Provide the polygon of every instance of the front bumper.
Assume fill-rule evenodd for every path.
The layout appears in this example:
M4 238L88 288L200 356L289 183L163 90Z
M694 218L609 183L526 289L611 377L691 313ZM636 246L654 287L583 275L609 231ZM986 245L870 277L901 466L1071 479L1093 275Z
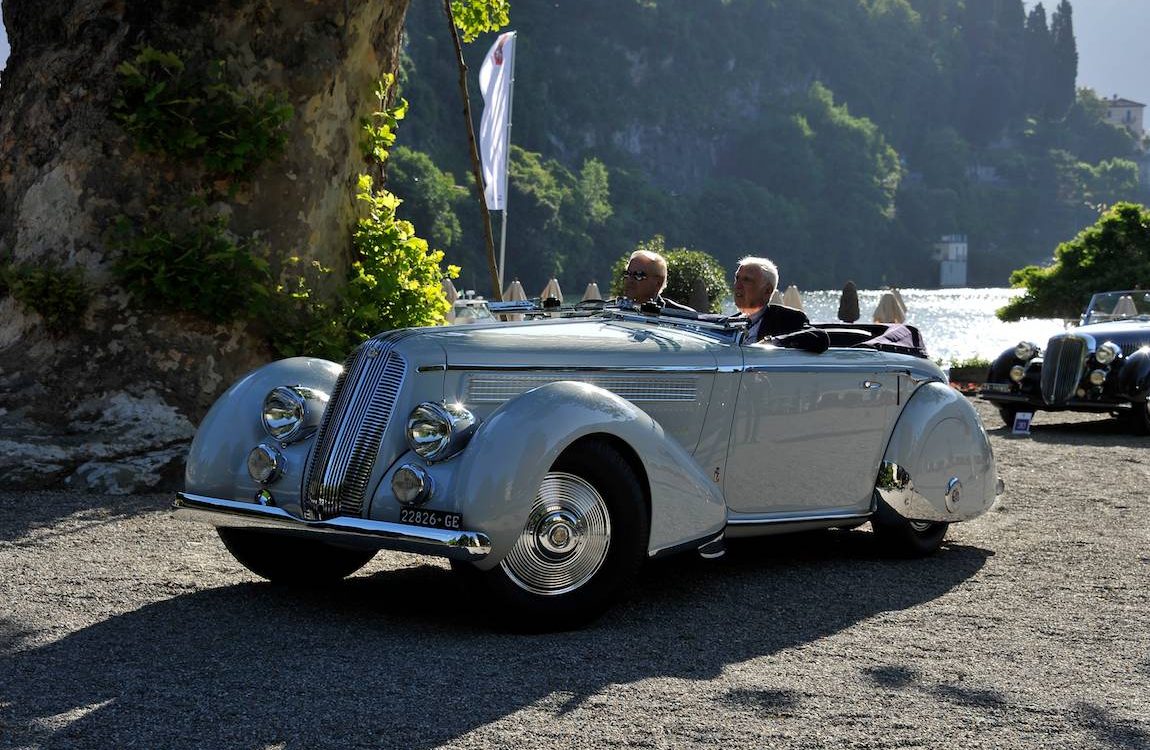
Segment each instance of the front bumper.
M174 515L181 519L207 522L216 526L229 527L259 528L314 537L322 537L333 542L365 547L435 555L457 560L477 560L489 555L491 544L487 535L472 531L445 530L342 516L323 521L306 521L291 515L279 508L179 492L173 504Z
M1058 404L1048 404L1038 395L1030 395L1022 393L1010 393L981 389L978 394L982 399L1003 406L1013 405L1030 407L1033 411L1072 411L1095 412L1119 412L1133 409L1133 404L1129 401L1102 399L1097 400L1074 398Z

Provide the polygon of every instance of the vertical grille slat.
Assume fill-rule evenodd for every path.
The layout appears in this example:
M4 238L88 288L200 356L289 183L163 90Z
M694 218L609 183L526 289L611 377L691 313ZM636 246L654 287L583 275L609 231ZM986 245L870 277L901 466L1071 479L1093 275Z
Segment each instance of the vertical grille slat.
M1083 337L1071 335L1053 337L1049 342L1043 360L1041 378L1041 388L1044 401L1049 405L1063 404L1073 396L1084 373L1087 349L1087 342Z
M338 515L361 516L368 483L396 400L402 385L406 368L406 361L392 350L394 342L382 337L365 342L349 358L337 382L317 435L316 446L309 460L304 480L303 503L304 517L310 520L322 520Z

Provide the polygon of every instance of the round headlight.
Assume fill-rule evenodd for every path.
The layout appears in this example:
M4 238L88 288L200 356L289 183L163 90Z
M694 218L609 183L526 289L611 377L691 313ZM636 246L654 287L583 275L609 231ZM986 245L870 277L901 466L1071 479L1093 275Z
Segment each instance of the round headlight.
M1114 361L1121 352L1121 348L1112 342L1108 341L1098 347L1094 354L1095 361L1101 365L1107 365Z
M1091 384L1095 386L1100 386L1105 382L1106 374L1104 370L1094 370L1089 373L1088 379Z
M279 386L270 391L264 399L261 416L264 427L269 436L284 443L292 442L308 435L318 427L320 417L329 397L326 393L301 386Z
M268 484L278 478L282 471L282 457L275 449L265 444L261 444L252 449L247 458L247 467L250 477L261 484Z
M1032 359L1038 352L1038 346L1032 342L1022 341L1015 348L1014 354L1017 359L1025 361Z
M429 462L447 458L459 451L466 443L474 429L476 421L473 415L459 404L445 404L424 402L413 409L407 423L407 440L412 450Z
M431 494L432 480L425 470L418 466L410 464L404 464L394 473L391 483L393 494L401 503L409 505L419 504L426 501Z
M1009 374L1011 380L1017 383L1023 381L1025 374L1025 368L1020 365L1015 365L1010 369Z

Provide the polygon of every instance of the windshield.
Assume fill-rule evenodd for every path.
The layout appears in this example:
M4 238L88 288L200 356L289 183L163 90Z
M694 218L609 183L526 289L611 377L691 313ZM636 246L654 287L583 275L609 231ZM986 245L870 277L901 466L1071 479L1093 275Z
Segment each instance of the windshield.
M1150 292L1143 290L1129 290L1100 293L1093 295L1082 317L1082 325L1088 324L1131 319L1150 320Z

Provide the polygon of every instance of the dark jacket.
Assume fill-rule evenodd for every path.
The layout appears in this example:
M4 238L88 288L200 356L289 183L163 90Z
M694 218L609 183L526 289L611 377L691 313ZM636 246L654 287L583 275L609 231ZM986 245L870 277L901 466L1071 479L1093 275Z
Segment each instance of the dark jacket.
M829 346L829 335L821 329L812 327L807 316L802 310L779 304L770 304L758 321L749 331L744 343L756 343L765 339L775 345L818 353L825 351Z

